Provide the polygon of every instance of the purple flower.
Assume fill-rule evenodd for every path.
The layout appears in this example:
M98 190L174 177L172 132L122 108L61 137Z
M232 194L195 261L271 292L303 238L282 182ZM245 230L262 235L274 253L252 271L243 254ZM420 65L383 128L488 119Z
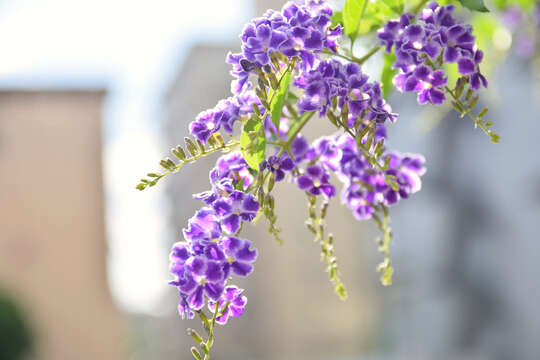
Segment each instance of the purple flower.
M389 185L385 183L384 176L378 176L376 189L383 194L386 204L391 205L397 203L400 198L407 198L421 189L421 182L420 178L425 172L425 168L424 166L425 160L422 155L406 154L401 154L397 152L392 152L384 156L390 158L388 170L385 171L386 175L394 175L399 188L397 191L392 189Z
M254 179L249 171L249 167L239 150L222 156L218 159L215 167L210 172L210 180L212 184L219 182L219 180L229 178L235 183L242 183L243 187L246 188L253 183Z
M191 249L184 243L177 243L173 245L170 257L171 262L170 271L175 277L169 284L176 286L180 294L181 301L179 305L179 310L182 316L192 317L191 311L200 309L204 304L205 295L209 298L217 301L223 292L226 276L222 263L210 258L204 253L196 254L192 253Z
M310 161L314 160L326 166L329 170L335 171L338 169L342 155L342 152L340 148L336 143L333 137L322 137L314 141L310 149L306 154L306 159Z
M235 237L230 236L222 239L219 243L224 252L226 257L226 261L224 266L224 270L227 275L230 271L231 272L239 276L245 277L253 271L253 267L252 263L256 260L258 254L257 249L251 249L251 241Z
M226 231L230 234L235 234L240 228L242 221L252 221L256 216L259 209L259 202L250 194L235 190L227 196L218 199L211 204L215 212L220 219L222 229Z
M183 230L184 238L189 241L211 241L220 238L222 231L218 216L212 208L208 207L202 207L188 222L188 227Z
M212 300L218 300L222 294L224 289L224 285L226 278L222 265L218 262L208 260L204 255L190 257L186 263L186 268L190 272L186 275L187 279L186 283L178 287L181 292L187 295L187 301L191 309L198 310L204 306L205 300L205 295Z
M481 50L475 50L475 38L472 34L472 27L457 21L452 15L454 9L452 5L439 6L436 2L430 2L422 12L416 23L411 23L415 18L409 15L398 20L391 20L380 30L378 36L382 45L386 46L386 51L390 53L394 46L396 57L393 67L402 70L394 77L394 83L401 92L417 92L419 104L431 103L440 106L445 100L444 87L447 81L447 75L439 68L445 63L457 63L458 71L470 84L471 89L477 90L481 87L487 87L487 81L480 71L479 65L482 60L483 54Z
M248 81L249 73L255 73L255 68L262 68L266 65L274 67L271 58L272 53L279 52L289 58L300 57L304 68L312 68L316 61L316 54L326 48L337 52L337 40L341 34L340 26L334 29L330 28L332 12L331 8L323 1L308 0L301 5L291 1L285 4L281 12L269 10L261 17L253 20L245 26L240 36L242 43L242 53L227 55L227 62L233 66L232 74L236 79L231 86L232 93L238 94L251 86Z
M299 188L306 191L312 195L318 195L322 194L329 198L333 197L336 193L335 187L329 182L330 174L321 166L316 165L312 165L307 167L305 173L297 178L296 181Z
M286 172L292 171L295 167L295 165L291 158L287 154L283 154L281 157L275 156L276 155L271 156L261 164L262 167L268 169L271 173L275 174L275 181L280 181L284 179Z
M359 220L367 219L371 218L374 211L374 206L377 202L377 194L373 190L369 191L365 186L357 183L352 183L344 189L342 196L342 203L344 203L353 211L353 215Z
M407 26L410 25L410 20L415 16L409 13L408 13L400 16L400 20L391 20L387 22L383 28L378 30L378 36L382 45L386 47L386 51L389 53L392 47Z
M407 74L399 74L394 79L394 83L399 90L403 92L409 92L411 91L418 92L418 104L424 104L428 102L437 105L442 104L446 98L444 91L444 87L447 83L447 77L444 72L441 70L432 71L428 66L423 65L419 65L415 70Z
M247 303L247 297L242 295L244 290L239 288L235 286L227 286L223 294L220 299L217 303L221 312L223 308L227 303L227 308L221 315L216 318L216 323L223 325L227 323L229 316L233 317L237 317L242 315L244 311L245 307ZM216 302L209 302L208 307L212 314L216 309Z
M294 158L296 163L300 163L304 159L306 154L309 149L309 145L306 139L303 135L299 134L298 134L296 138L292 141L291 146L291 152Z
M253 113L253 104L262 108L258 97L251 91L247 91L235 96L219 101L217 105L212 109L201 112L196 118L196 120L190 123L189 127L190 133L204 144L212 134L222 128L228 133L232 134L234 125L241 116Z
M379 82L368 83L368 76L362 73L359 65L352 63L345 65L336 60L321 61L316 69L301 74L295 81L295 85L304 90L304 95L298 102L298 108L301 113L313 111L317 111L324 116L335 99L340 109L347 105L349 113L353 115L352 120L357 117L361 119L382 123L387 120L394 121L398 116L391 112L391 108L382 97Z

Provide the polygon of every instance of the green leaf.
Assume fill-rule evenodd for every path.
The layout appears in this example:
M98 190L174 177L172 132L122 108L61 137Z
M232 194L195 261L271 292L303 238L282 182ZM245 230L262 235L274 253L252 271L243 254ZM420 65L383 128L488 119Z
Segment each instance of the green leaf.
M343 11L343 22L345 30L346 35L353 40L356 38L358 29L362 18L365 12L368 0L346 0Z
M341 11L334 11L332 16L331 19L331 27L336 27L334 26L340 25L344 26L343 23L343 12Z
M263 122L257 117L253 116L245 124L241 134L240 143L242 155L250 167L255 170L259 170L259 165L264 159L266 145L266 141Z
M366 34L370 32L383 26L389 19L394 18L398 15L397 14L394 9L387 4L384 0L378 0L373 2L371 1L366 1L366 4L364 12L362 16L362 20L363 21L359 22L357 33L358 36ZM401 6L396 4L395 8L399 8Z
M392 81L398 70L391 67L396 60L395 55L392 51L391 53L385 53L383 57L383 67L381 75L381 79L383 94L383 98L387 99L391 92L393 88L393 83Z
M383 3L391 9L394 13L399 14L403 13L405 4L404 5L404 0L382 0Z
M462 6L463 6L473 11L484 12L489 12L489 11L485 5L483 0L459 0Z
M279 88L275 90L275 94L272 94L273 97L270 106L271 115L272 121L278 130L279 132L279 127L281 115L285 100L287 97L291 80L291 71L286 71L286 73L282 76Z

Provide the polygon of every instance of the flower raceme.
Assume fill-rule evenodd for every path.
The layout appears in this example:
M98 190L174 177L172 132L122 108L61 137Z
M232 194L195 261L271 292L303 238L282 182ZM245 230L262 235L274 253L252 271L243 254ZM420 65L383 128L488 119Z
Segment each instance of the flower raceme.
M331 28L331 22L332 10L325 1L309 0L302 4L291 2L286 3L281 12L269 10L261 17L253 20L245 26L240 37L242 44L242 52L234 54L230 52L226 61L233 66L232 75L237 78L231 85L232 92L236 94L241 93L249 85L247 81L249 76L264 67L271 67L275 65L272 59L273 53L279 53L290 59L298 57L302 60L302 67L311 68L316 62L317 54L326 49L337 52L337 40L341 34L341 27Z
M338 195L337 179L341 184L340 199L357 220L372 219L383 234L378 247L385 259L378 267L383 285L390 285L393 271L389 257L389 244L392 234L389 224L389 208L419 191L426 161L422 155L403 153L387 148L387 127L397 121L398 116L383 97L380 83L369 79L359 65L377 51L370 52L364 60L338 52L342 29L340 25L332 26L333 11L324 0L299 0L286 3L280 12L271 10L247 24L240 35L241 52L229 53L226 61L232 65L231 97L218 102L215 108L201 112L188 127L196 141L186 140L189 156L181 147L173 152L180 164L167 159L160 162L167 172L160 174L150 173L137 188L142 190L183 165L221 150L225 152L209 172L210 189L192 196L203 204L183 229L183 240L172 245L170 256L171 285L177 288L179 296L179 313L184 318L200 317L209 337L206 341L192 329L188 333L197 341L207 360L213 341L214 323L221 324L244 313L247 301L244 291L231 283L234 277L246 277L253 272L258 253L252 241L240 236L244 225L262 217L268 219L270 233L280 241L272 191L274 184L288 181L305 193L308 201L309 218L306 224L320 244L330 278L338 295L345 299L346 292L337 267L333 247L333 236L325 230L325 217L330 199ZM378 33L379 40L388 52L394 51L397 57L393 66L400 70L393 80L394 85L403 92L417 92L419 103L443 104L448 92L448 77L443 67L446 63L457 64L458 72L473 92L488 84L479 69L484 53L476 48L472 27L453 18L453 5L440 6L433 1L418 15L405 13L397 20L389 20ZM334 134L322 136L311 142L300 132L308 121L327 121L338 129ZM196 347L191 349L195 359L202 360L203 356ZM211 320L205 315L205 308L214 314ZM230 136L230 142L223 141L222 132ZM234 139L237 130L241 130L240 141ZM480 114L474 123L482 126ZM451 93L457 102L460 94ZM240 151L232 150L240 144ZM315 208L321 202L320 212Z
M483 52L476 48L471 26L460 22L453 17L454 5L439 6L436 2L430 2L417 18L412 14L402 14L399 20L389 20L378 33L381 44L385 47L387 52L395 51L396 60L393 66L400 69L400 73L394 78L394 84L401 92L417 92L419 104L431 103L440 106L446 99L444 88L447 84L447 76L441 68L443 64L452 63L457 63L458 72L470 85L471 89L478 90L482 87L487 87L487 80L481 72L479 66L483 58ZM412 22L417 19L417 23Z

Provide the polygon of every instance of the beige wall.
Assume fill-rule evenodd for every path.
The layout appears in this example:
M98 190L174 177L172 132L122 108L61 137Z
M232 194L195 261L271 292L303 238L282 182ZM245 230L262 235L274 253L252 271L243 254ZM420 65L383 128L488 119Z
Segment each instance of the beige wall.
M0 91L0 285L15 293L29 312L29 318L36 331L38 343L37 360L78 359L123 359L123 351L119 315L113 305L106 282L106 246L104 234L104 213L101 162L101 112L104 91Z

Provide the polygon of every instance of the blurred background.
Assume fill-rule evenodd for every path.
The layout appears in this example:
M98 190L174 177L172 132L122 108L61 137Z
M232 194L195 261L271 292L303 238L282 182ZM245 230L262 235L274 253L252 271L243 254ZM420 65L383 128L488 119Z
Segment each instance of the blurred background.
M168 284L168 251L199 204L190 194L208 189L207 174L216 157L206 158L151 189L139 192L134 188L139 178L156 167L157 162L187 134L187 125L201 111L214 106L219 99L229 96L229 67L224 61L227 51L240 49L237 37L246 21L270 8L281 8L282 0L128 1L21 0L0 2L0 318L0 360L112 359L191 359L186 327L201 328L197 321L182 321L176 312L177 294ZM539 359L540 304L540 156L536 147L540 130L540 66L538 28L532 17L509 5L495 21L479 14L474 18L486 56L490 85L480 98L503 141L496 146L467 119L460 119L449 108L417 106L413 95L392 94L390 102L401 118L391 130L391 148L425 154L428 163L422 191L391 210L395 237L391 250L396 273L393 287L381 288L374 268L381 259L376 250L374 225L358 222L336 199L330 204L329 225L335 235L340 268L350 296L344 303L335 296L319 261L319 249L302 223L308 214L303 194L285 182L277 186L277 213L285 243L279 247L266 232L265 221L245 232L260 250L255 273L246 281L238 281L250 299L245 315L216 330L215 359ZM312 139L331 129L321 121L305 134ZM377 77L381 58L374 57L365 69Z

